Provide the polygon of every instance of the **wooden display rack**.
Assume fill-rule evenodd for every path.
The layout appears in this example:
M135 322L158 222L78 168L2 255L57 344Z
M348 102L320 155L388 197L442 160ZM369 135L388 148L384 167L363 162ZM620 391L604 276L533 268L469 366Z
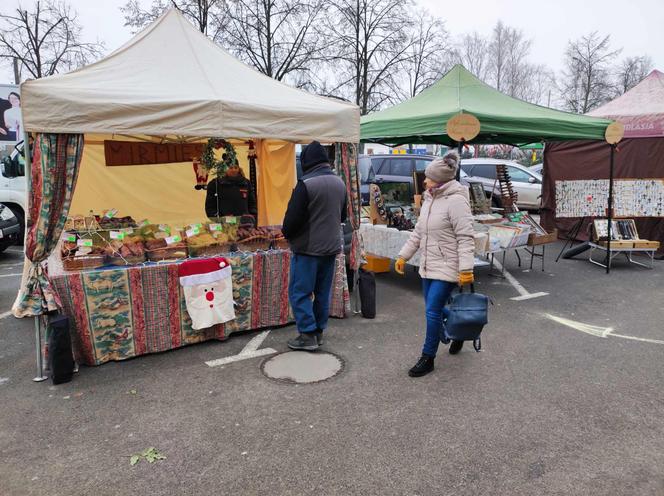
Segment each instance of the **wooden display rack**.
M627 222L628 229L635 235L628 238L619 239L613 235L617 234L612 227L612 238L608 243L608 236L599 236L598 229L599 223L608 223L607 219L595 219L591 225L591 236L592 240L589 244L591 249L589 259L591 263L605 268L610 269L613 260L620 255L624 255L629 263L647 268L652 269L654 264L654 255L661 245L659 241L644 240L639 238L635 223L633 219L628 219L614 218L613 222ZM634 260L633 256L635 253L644 255L651 261L647 264ZM592 257L597 250L603 253L602 259L598 260Z

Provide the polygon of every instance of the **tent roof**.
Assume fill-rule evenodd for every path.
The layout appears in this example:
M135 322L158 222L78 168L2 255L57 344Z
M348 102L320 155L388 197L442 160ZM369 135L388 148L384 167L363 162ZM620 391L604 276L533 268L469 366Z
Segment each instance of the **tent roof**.
M456 65L439 81L413 98L391 108L361 117L361 140L394 144L417 143L439 143L449 145L454 143L446 133L446 124L449 118L459 113L470 113L479 119L481 126L480 134L471 142L482 143L521 144L536 141L588 139L604 139L604 132L610 121L555 110L525 102L505 95L479 80L461 65Z
M21 85L24 127L29 131L72 133L103 133L242 138L272 138L303 142L311 140L353 142L359 141L359 108L343 101L316 96L294 88L268 77L243 64L199 32L176 9L171 9L117 50L102 60L70 73L26 82Z
M625 138L658 137L664 136L664 73L654 69L649 75L638 84L622 95L600 107L591 111L587 115L614 119L625 125Z

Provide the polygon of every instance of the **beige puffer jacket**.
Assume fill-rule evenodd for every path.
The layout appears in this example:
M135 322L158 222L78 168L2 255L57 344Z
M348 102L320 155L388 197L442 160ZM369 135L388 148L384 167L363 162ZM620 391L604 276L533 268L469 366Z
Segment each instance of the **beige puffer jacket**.
M398 255L408 261L420 248L421 252L419 272L422 278L434 279L457 283L459 271L472 271L474 266L474 233L472 215L470 207L468 189L454 179L435 190L426 192L418 221L409 239Z

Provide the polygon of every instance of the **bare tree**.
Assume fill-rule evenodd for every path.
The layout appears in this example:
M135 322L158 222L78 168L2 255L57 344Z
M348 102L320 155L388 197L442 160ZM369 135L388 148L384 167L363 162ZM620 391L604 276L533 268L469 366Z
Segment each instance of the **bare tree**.
M264 74L278 80L287 79L301 87L309 85L311 77L309 74L314 64L321 60L323 51L327 44L326 38L319 33L321 20L326 11L325 2L321 0L234 0L229 2L216 18L217 35L214 40L226 47L238 57Z
M593 32L575 41L569 41L565 56L565 69L563 76L561 95L565 106L568 110L579 113L586 113L596 107L609 100L612 94L611 65L621 50L610 50L610 35L601 38L597 32Z
M514 89L512 96L528 102L550 107L556 103L556 82L554 72L542 64L522 63L519 67L518 79L520 82Z
M344 90L360 108L362 115L377 109L385 103L395 101L397 97L395 92L397 69L409 56L408 51L413 41L408 35L408 29L412 22L406 9L412 5L411 0L333 0L329 2L331 10L327 17L330 40L334 49L332 56L332 72L335 77L335 83L326 87L327 93L331 95L343 95Z
M458 42L456 51L458 61L467 69L477 77L483 81L487 81L490 65L490 60L488 56L488 48L489 42L483 36L476 32L464 34Z
M411 98L434 83L454 64L452 57L453 53L449 41L449 35L442 20L432 16L427 10L419 10L416 15L416 20L411 30L409 45L399 71L405 81L399 88L404 98Z
M494 29L488 46L489 68L489 77L496 89L516 98L525 91L530 82L524 78L526 73L531 73L536 66L529 66L527 60L532 42L524 38L522 31L505 25L502 21L498 21Z
M136 32L143 28L155 20L168 8L175 8L179 11L186 17L198 28L200 32L207 35L214 14L220 10L225 4L225 0L154 0L149 8L143 8L141 4L140 0L129 0L124 6L120 8L125 18L125 26L132 28L132 32Z
M652 59L648 56L638 56L636 57L628 57L623 60L617 70L615 88L615 96L618 96L626 92L645 78L650 72L653 66Z
M15 65L15 75L21 79L25 76L32 78L40 78L52 75L62 71L68 71L83 65L100 56L104 45L99 42L89 43L82 41L82 29L78 21L76 12L65 2L52 0L35 1L32 10L23 9L20 5L12 12L0 15L0 58Z

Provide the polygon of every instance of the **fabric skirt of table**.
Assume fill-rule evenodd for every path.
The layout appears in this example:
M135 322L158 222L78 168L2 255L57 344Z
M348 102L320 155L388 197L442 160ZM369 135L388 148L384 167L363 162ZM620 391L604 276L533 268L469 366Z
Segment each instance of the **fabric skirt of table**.
M178 263L171 263L52 275L51 279L60 297L64 313L71 317L74 354L78 363L92 366L115 360L122 360L145 354L164 351L212 339L225 339L234 332L284 325L294 321L288 298L290 251L272 251L231 255L233 291L236 308L236 320L202 330L193 330L178 277ZM331 299L330 316L342 318L346 316L349 308L349 298L345 275L344 259L341 254L338 259Z

